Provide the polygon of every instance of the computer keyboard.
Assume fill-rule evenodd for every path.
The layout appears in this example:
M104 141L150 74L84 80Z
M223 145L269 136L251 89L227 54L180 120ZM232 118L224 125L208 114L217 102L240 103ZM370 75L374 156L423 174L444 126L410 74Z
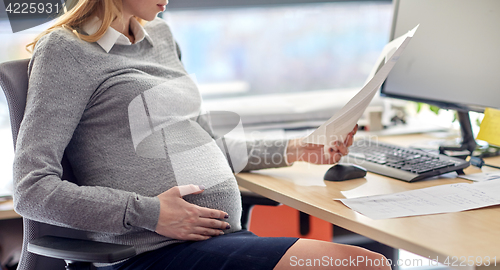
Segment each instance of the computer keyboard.
M364 167L367 171L410 182L417 181L426 178L439 175L446 173L463 169L469 166L469 162L464 160L443 155L431 153L419 150L397 146L389 144L371 141L372 140L358 140L349 149L349 154L343 158L342 162L353 163Z

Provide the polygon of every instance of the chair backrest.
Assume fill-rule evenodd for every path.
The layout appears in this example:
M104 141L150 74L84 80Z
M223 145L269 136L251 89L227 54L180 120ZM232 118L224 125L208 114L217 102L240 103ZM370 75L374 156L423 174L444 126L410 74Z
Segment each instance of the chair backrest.
M28 85L28 80L27 71L29 59L26 59L3 63L0 66L0 84L5 94L8 103L14 146L17 140L17 134L24 114Z
M23 60L19 60L7 62L0 64L0 86L4 92L8 103L14 147L15 147L18 133L23 117L25 109L28 86L28 68L29 58ZM41 256L30 253L26 250L28 241L44 235L51 235L85 239L85 232L51 225L42 223L25 218L23 218L23 248L18 268L18 270L55 269L65 269L65 261ZM73 182L76 182L70 164L65 156L62 161L63 171L63 179Z

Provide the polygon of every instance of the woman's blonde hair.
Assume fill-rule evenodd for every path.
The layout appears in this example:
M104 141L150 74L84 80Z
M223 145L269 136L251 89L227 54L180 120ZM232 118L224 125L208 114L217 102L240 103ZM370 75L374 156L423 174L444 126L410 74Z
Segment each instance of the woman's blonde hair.
M70 30L79 38L88 42L95 42L103 36L113 21L121 15L122 9L122 0L67 0L65 5L66 7L70 6L76 2L76 4L72 8L68 10L56 20L55 24L44 31L35 38L33 42L29 43L26 48L29 52L33 51L38 41L45 35L60 28L64 28ZM102 21L100 28L93 35L81 35L76 29L80 28L88 21L95 16L98 16ZM143 20L136 17L141 24L145 24Z

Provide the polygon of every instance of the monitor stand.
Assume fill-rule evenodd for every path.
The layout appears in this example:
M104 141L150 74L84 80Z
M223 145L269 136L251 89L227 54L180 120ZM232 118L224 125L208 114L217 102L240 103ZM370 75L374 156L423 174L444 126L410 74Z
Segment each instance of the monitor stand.
M471 156L476 147L476 144L472 130L472 127L468 111L461 110L457 110L458 118L460 125L461 129L462 139L461 146L457 147L449 147L443 146L439 147L440 154L445 154L446 151L463 151L468 150ZM465 155L464 158L465 158L469 155Z

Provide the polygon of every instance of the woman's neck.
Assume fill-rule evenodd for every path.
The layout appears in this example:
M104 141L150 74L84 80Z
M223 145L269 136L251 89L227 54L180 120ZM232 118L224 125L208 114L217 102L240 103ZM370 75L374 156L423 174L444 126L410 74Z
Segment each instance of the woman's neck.
M131 43L134 43L135 39L133 34L130 28L130 20L132 17L133 16L127 17L129 16L125 17L125 16L121 18L123 19L117 19L112 22L110 26L119 32L123 34L129 39Z

